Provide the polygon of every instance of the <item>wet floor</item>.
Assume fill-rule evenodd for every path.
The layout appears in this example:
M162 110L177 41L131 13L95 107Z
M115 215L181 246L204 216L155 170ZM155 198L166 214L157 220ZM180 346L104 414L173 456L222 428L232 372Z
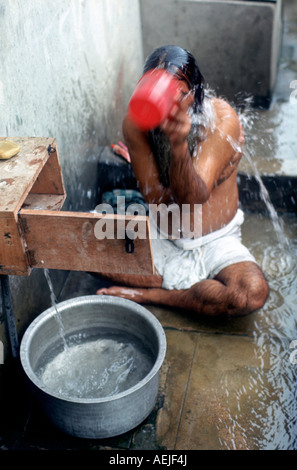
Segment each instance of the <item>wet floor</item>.
M141 448L143 439L152 446L171 449L297 449L297 422L296 377L297 370L290 346L292 340L297 339L297 282L295 261L297 252L297 217L288 215L283 217L284 233L291 246L291 252L282 250L276 233L269 218L258 214L247 214L243 228L243 241L249 247L264 270L270 285L270 296L264 308L248 317L227 320L203 319L183 311L148 306L149 310L155 314L165 329L168 345L166 359L161 371L160 398L153 421L143 425L133 435L132 448Z
M297 449L297 402L296 398L297 352L297 280L296 271L297 237L297 212L279 216L283 231L281 236L289 239L289 247L281 245L277 232L270 219L266 215L247 213L243 227L243 241L251 250L266 274L270 287L269 299L262 309L247 317L230 319L209 319L195 316L186 311L163 308L156 306L146 306L156 316L164 327L167 340L167 354L160 372L159 394L155 408L143 424L124 435L104 440L85 440L68 436L51 426L40 414L12 366L9 394L6 398L8 412L5 419L0 420L5 429L0 442L0 449L61 449L84 450L121 449L214 450L227 449ZM297 171L296 158L296 103L290 101L290 84L297 79L297 9L294 1L288 0L285 4L285 33L280 68L275 97L270 110L262 112L256 126L259 138L253 138L257 148L254 157L261 174L269 172L296 176ZM94 294L99 282L89 274L71 272L59 300L63 300L80 295Z
M99 449L166 450L297 449L297 404L296 395L297 355L297 342L293 345L292 341L297 340L297 275L295 262L297 251L297 219L295 215L286 215L281 218L284 224L284 234L289 241L291 251L281 249L278 238L270 219L263 215L247 213L243 227L243 241L249 247L264 270L270 285L270 296L264 308L247 317L228 319L218 319L202 318L185 311L151 306L146 306L159 319L165 331L167 340L167 354L161 369L158 399L154 410L140 426L121 436L103 440L85 440L68 436L56 429L43 418L29 396L25 401L25 391L18 405L14 402L15 415L10 414L4 437L0 445L2 449ZM59 300L64 300L82 295L94 294L99 281L87 273L71 272Z

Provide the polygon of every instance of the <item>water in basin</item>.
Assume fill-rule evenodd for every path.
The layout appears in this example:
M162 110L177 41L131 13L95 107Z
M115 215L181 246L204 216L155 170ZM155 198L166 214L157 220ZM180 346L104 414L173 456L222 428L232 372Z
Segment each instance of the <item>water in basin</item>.
M74 398L97 398L110 397L131 388L143 379L149 372L153 366L154 360L151 353L134 337L122 333L116 334L114 330L108 334L106 330L103 336L95 339L85 339L83 331L67 339L67 347L60 352L56 350L49 353L36 373L48 390L63 397Z

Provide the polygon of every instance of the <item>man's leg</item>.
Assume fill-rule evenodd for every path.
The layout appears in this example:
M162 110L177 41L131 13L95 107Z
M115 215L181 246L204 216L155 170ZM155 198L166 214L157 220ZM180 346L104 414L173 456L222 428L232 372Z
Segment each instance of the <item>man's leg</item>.
M250 262L241 262L229 266L225 268L213 279L204 280L194 285L190 289L184 290L167 290L159 287L145 288L133 287L132 289L125 287L112 287L97 290L97 294L113 295L123 297L144 304L156 304L182 308L191 310L197 313L212 316L224 314L233 315L246 315L262 307L267 299L269 291L269 287L261 270L256 263Z

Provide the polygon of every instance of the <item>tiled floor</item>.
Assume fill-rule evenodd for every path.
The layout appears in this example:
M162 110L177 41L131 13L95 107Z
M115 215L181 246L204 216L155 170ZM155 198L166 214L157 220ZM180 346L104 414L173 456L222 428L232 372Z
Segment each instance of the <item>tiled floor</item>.
M12 374L10 396L6 398L11 405L6 421L5 433L0 441L0 449L144 449L191 450L224 449L296 449L297 445L295 385L296 381L296 367L290 361L290 341L297 338L295 306L296 302L296 273L291 264L290 254L280 250L270 221L264 217L248 214L243 229L243 240L254 249L260 263L265 266L271 287L270 299L264 309L247 317L232 319L210 319L196 317L189 312L152 306L146 306L160 321L165 331L167 340L167 354L160 372L159 396L154 410L144 423L122 436L104 440L85 440L67 436L50 425L41 417L30 397L20 403L16 396L23 384L13 385L17 375ZM297 9L294 0L287 1L284 45L274 107L281 113L287 106L286 123L291 129L290 155L285 152L290 162L285 167L285 174L296 175L296 149L293 145L297 140L295 120L292 105L288 108L289 81L297 78ZM69 276L59 300L82 295L94 294L99 281L87 273L72 273ZM261 113L262 130L273 127L276 134L282 132L283 121L272 122L272 110ZM297 227L296 217L290 216L285 219L286 233L292 242L296 241ZM261 158L261 146L257 152L260 172L264 172L261 161L265 162L265 150Z
M296 270L289 255L285 257L279 253L277 244L271 232L271 221L266 217L255 214L247 214L243 229L243 240L251 248L261 264L265 265L271 289L270 299L263 309L247 317L228 319L203 318L186 311L163 308L156 306L147 306L163 326L167 340L167 353L160 371L159 393L155 409L141 425L121 436L102 440L85 440L68 436L54 428L40 414L29 396L27 401L17 401L14 395L9 397L13 404L14 415L10 412L5 437L0 445L1 449L46 449L101 450L105 449L136 450L197 450L289 448L296 446L296 428L297 406L295 396L296 370L289 360L290 342L297 330L295 317L296 293ZM60 302L77 296L94 294L101 282L90 274L79 272L71 272L60 296ZM297 234L297 218L292 215L285 218L287 236L293 242ZM15 387L12 382L12 393L18 394L23 385L18 383ZM285 281L291 284L287 295ZM264 244L269 247L263 251Z

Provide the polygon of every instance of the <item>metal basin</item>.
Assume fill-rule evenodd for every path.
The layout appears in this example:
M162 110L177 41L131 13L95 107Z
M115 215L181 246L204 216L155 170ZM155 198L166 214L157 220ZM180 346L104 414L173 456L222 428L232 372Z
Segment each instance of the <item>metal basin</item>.
M36 318L27 329L21 342L20 355L22 366L27 376L42 410L51 422L65 432L76 437L89 438L104 438L119 435L132 429L138 425L150 414L156 403L158 392L158 373L164 359L166 350L166 338L162 327L158 320L145 308L134 302L116 297L91 295L72 299L59 303L58 307L64 327L66 338L82 332L84 336L101 334L104 329L120 331L124 334L132 335L149 350L153 358L152 367L144 378L127 390L109 397L97 398L76 398L62 397L45 386L36 373L39 366L50 350L62 342L58 323L55 316L55 308L51 307Z

